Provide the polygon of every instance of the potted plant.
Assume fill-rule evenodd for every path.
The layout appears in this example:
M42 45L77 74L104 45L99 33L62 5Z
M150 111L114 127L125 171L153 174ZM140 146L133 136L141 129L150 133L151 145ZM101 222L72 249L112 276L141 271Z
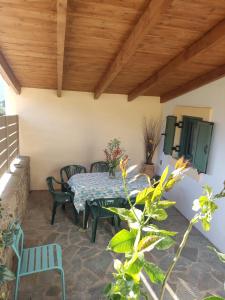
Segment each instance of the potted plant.
M104 152L106 156L106 160L108 164L109 170L109 177L111 178L115 178L116 173L116 169L118 166L120 162L120 159L124 156L124 152L120 147L121 141L115 138L109 142L106 149L105 148Z
M144 137L145 153L145 163L144 163L142 172L146 174L151 178L155 175L155 167L153 161L153 157L158 146L160 142L161 136L161 131L160 133L161 127L161 123L160 121L155 119L150 119L148 122L145 118L144 122L144 126L143 133Z

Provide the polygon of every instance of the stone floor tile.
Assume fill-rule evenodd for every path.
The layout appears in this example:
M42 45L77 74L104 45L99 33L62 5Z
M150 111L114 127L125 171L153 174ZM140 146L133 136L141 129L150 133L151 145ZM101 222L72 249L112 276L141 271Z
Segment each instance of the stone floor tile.
M99 222L96 240L94 244L90 242L91 232L91 222L89 222L89 228L84 231L81 227L74 224L74 219L72 207L67 206L65 211L59 208L56 215L56 220L54 225L50 225L52 200L48 192L42 191L31 192L27 212L23 224L25 235L25 246L32 246L49 243L60 243L63 250L63 262L65 273L67 300L100 300L104 299L102 291L105 285L112 280L113 262L113 258L117 257L121 259L122 255L117 255L106 250L107 245L113 235L114 230L109 222ZM225 278L225 266L221 264L214 253L210 252L207 246L211 243L202 236L200 232L194 228L191 234L186 248L171 277L170 284L180 300L201 300L207 295L215 294L225 296L223 285ZM61 292L60 277L57 272L43 272L45 273L25 277L21 280L19 300L61 300L60 294ZM180 242L183 233L187 227L188 223L186 219L175 209L170 209L169 214L170 218L158 226L171 230L179 231L176 240ZM154 251L147 255L147 259L159 264L166 271L174 255L174 249L167 251ZM171 296L167 292L164 300L171 300ZM153 286L156 292L159 293L159 287ZM82 214L80 214L79 224L82 224Z

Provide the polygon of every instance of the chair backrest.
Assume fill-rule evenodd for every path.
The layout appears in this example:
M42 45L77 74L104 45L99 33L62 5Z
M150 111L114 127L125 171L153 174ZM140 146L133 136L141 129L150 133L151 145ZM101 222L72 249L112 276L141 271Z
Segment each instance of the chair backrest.
M91 206L106 207L123 207L126 202L127 201L123 198L100 198L89 202L90 207Z
M110 207L115 207L120 208L125 207L125 199L123 198L100 198L92 201L88 201L88 205L90 206L91 210L91 211L95 212L96 215L98 215L98 217L106 217L113 216L113 213L103 208Z
M107 162L103 161L97 161L99 162L95 162L91 164L90 171L91 173L98 172L107 172L109 171L109 167Z
M54 177L50 176L51 177L47 177L46 180L49 192L52 193L56 192L55 191L54 185L55 179Z
M13 237L13 242L12 246L11 246L17 257L20 262L21 258L21 257L23 249L24 238L24 234L22 229L20 225L18 224L16 224L16 229L15 233Z
M60 169L60 173L61 181L66 182L70 179L70 177L76 174L82 173L86 173L86 168L84 166L76 165L70 165L66 166Z

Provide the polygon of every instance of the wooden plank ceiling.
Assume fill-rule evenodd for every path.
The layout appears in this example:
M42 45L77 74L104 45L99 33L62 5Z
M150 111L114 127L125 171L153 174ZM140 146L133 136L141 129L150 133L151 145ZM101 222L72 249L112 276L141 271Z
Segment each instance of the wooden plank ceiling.
M28 87L56 89L59 96L62 90L88 91L93 93L97 99L103 93L115 93L128 95L128 100L133 100L140 95L160 96L163 103L174 97L196 88L225 75L225 0L87 0L0 0L0 71L18 93L21 87Z

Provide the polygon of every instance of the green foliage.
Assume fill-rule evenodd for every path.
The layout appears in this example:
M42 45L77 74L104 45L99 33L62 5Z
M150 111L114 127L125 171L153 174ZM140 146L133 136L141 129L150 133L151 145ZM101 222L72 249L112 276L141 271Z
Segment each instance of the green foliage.
M214 202L218 199L224 197L224 188L219 194L215 195L213 195L213 190L207 185L203 187L203 195L201 195L198 199L194 200L192 209L197 212L197 213L193 219L193 222L197 222L200 221L204 230L209 232L211 225L210 225L212 218L213 214L218 208L217 204Z
M127 222L129 230L124 229L117 233L110 241L107 249L117 253L124 253L125 259L123 262L117 259L114 262L114 267L116 271L114 274L114 282L109 284L105 291L107 299L140 299L142 288L140 277L143 271L147 277L148 276L151 282L155 284L162 284L164 280L165 276L162 270L152 262L145 260L145 254L155 249L165 250L173 246L175 243L172 237L176 235L176 232L165 230L157 227L149 222L154 220L161 222L169 218L166 209L176 204L174 201L164 200L163 197L166 185L171 178L176 178L177 174L168 176L169 169L166 168L159 181L152 185L148 179L149 186L138 193L134 205L132 203L129 196L126 180L127 175L126 170L126 165L127 161L122 161L120 164L122 172L125 193L127 196L127 200L131 209L119 208L105 208L112 212L118 214L121 219ZM144 205L143 211L139 210L135 206L140 204Z
M9 225L7 229L3 230L0 231L0 248L11 246L13 242L13 236L16 230L16 223L13 223ZM15 279L15 275L3 264L0 264L0 286L6 282L10 281ZM2 219L3 215L3 210L4 212L0 202L0 219ZM1 202L1 198L0 200Z
M130 253L132 252L135 240L136 234L134 231L128 231L124 229L123 229L114 236L111 240L108 246L108 250L111 250L117 253Z
M4 284L5 282L14 280L15 278L14 272L13 274L5 265L0 264L0 285Z
M224 298L217 296L210 296L204 299L205 300L224 300Z
M152 221L162 222L168 218L167 209L175 205L174 201L167 200L163 199L164 192L173 188L175 184L181 180L189 164L182 158L176 162L175 170L169 175L169 167L165 169L159 181L153 184L148 180L149 186L138 193L134 204L131 200L129 194L126 180L127 176L126 168L128 159L120 160L120 168L121 168L125 194L130 207L129 209L121 208L105 208L118 215L122 220L127 222L129 229L124 229L117 233L110 241L107 249L116 253L124 254L124 261L114 259L114 281L106 287L105 292L107 299L114 300L139 300L141 295L147 299L147 296L142 294L142 289L141 274L145 273L153 284L162 284L160 300L163 299L166 284L171 273L176 263L179 258L194 224L200 221L205 231L209 229L213 214L218 207L214 201L225 196L225 188L218 195L213 195L212 191L207 185L204 189L203 195L194 201L193 208L196 212L187 229L166 274L156 265L152 262L145 259L146 253L156 249L162 251L166 250L175 245L175 242L173 238L177 233L173 231L169 231L152 224ZM143 212L135 207L141 203L144 207Z
M16 224L18 223L14 222L8 225L7 229L3 230L2 233L2 240L0 242L0 247L8 247L12 245L13 243L13 238L15 234L16 234L18 230L16 226Z
M165 276L164 272L156 265L152 263L145 261L144 265L144 269L147 274L152 282L156 284L160 284L163 283Z

